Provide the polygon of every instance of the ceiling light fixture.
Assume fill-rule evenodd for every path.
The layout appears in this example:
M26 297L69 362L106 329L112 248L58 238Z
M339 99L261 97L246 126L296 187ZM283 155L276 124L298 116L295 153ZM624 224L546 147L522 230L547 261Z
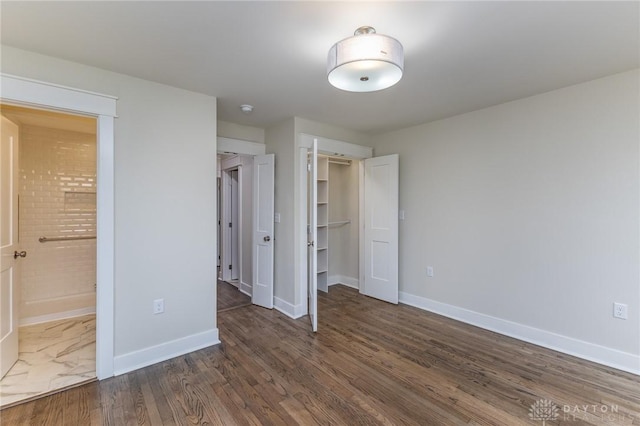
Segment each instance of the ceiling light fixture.
M369 26L364 26L357 29L352 37L347 38L333 45L329 51L327 65L328 80L335 87L346 91L357 92L370 92L385 89L397 83L402 77L404 65L404 57L402 44L398 40L385 35L377 34L374 28Z
M252 105L246 104L244 104L240 106L241 111L246 114L248 114L252 112L254 108Z

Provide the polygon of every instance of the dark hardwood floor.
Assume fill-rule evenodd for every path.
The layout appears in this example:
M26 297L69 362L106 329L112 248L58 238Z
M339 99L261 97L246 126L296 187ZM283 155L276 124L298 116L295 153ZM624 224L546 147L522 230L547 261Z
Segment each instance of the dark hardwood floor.
M244 306L251 305L251 297L241 292L233 285L225 281L217 280L217 307L218 313Z
M619 425L640 424L640 377L545 349L403 305L396 306L365 297L343 286L333 286L328 294L319 296L319 334L311 333L307 318L292 320L276 311L249 306L220 313L218 319L222 345L202 350L104 381L92 383L2 411L0 417L1 425L126 425L220 424L224 425L401 424L432 425L459 424L507 425L528 424L571 425L594 424Z

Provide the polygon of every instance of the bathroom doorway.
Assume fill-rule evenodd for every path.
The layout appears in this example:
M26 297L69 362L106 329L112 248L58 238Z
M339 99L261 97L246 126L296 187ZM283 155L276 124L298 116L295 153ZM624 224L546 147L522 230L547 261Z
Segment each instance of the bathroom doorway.
M97 184L96 161L96 119L87 117L22 107L2 105L2 116L18 126L18 193L19 197L18 220L18 238L20 249L26 255L19 261L20 279L15 288L18 298L18 360L0 381L0 406L5 407L96 379L96 234L97 216L96 193Z

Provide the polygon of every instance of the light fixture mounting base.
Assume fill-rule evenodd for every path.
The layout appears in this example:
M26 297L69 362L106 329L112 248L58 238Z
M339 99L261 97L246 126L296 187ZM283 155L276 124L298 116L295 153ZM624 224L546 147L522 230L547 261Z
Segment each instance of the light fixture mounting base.
M361 26L354 31L354 35L374 34L376 33L376 29L370 26Z

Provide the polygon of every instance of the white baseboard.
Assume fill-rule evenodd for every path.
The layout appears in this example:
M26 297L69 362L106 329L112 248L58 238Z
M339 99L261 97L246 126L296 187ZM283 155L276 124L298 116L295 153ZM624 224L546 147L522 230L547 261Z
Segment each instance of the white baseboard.
M240 283L239 290L244 294L249 295L247 296L252 296L252 285L250 284L245 283L241 281Z
M89 307L62 312L38 316L24 318L19 321L19 327L64 319L72 318L96 313L96 308L94 305L93 307Z
M117 356L114 359L114 376L119 375L163 361L220 343L218 329L210 330L167 342L140 350Z
M624 352L543 330L494 317L407 293L401 291L398 298L400 302L472 325L550 349L601 364L631 373L640 375L640 356Z
M327 282L328 286L336 285L337 284L341 284L355 289L359 289L359 280L356 278L340 275L332 275L334 276L329 276Z
M304 310L302 305L294 305L284 300L274 296L274 308L279 311L291 318L296 319L301 317L307 313Z

